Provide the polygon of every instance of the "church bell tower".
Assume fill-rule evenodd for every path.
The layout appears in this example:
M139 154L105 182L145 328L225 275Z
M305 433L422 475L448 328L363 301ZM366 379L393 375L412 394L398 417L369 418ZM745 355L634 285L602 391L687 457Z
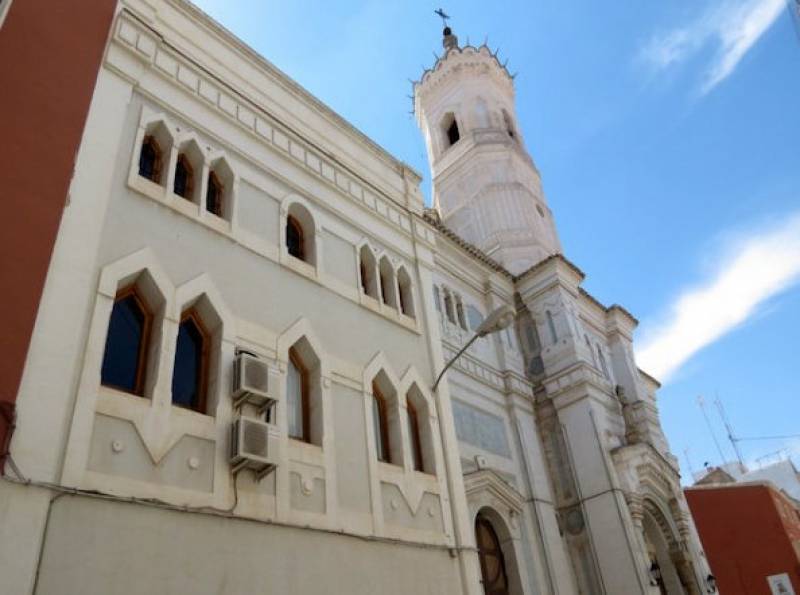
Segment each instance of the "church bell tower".
M459 46L457 38L446 25L443 32L444 53L414 86L414 107L417 120L425 138L433 182L434 205L440 213L443 223L464 239L479 248L514 274L519 274L561 248L552 215L543 195L539 173L526 149L516 118L513 78L487 46Z

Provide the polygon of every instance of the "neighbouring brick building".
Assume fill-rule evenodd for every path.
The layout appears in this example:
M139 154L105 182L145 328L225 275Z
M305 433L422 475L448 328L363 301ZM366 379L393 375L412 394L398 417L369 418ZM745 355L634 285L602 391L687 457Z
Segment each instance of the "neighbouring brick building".
M795 593L800 593L800 508L797 502L767 482L700 485L685 489L685 493L705 551L718 583L720 592L726 595L772 595L778 593L794 593L790 590L781 590L788 580Z

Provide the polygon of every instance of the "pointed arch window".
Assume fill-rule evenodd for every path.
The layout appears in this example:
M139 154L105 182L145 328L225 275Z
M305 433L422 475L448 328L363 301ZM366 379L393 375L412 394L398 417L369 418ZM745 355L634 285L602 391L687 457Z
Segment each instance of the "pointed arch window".
M288 434L290 438L307 442L311 441L310 423L309 384L309 372L293 346L289 351L289 359L287 375L287 420Z
M179 154L176 164L173 190L175 194L189 200L192 199L194 188L194 173L193 168L188 158L185 154Z
M287 217L286 234L286 245L289 254L301 260L305 260L303 229L299 221L294 216L290 215Z
M454 117L447 129L447 136L450 147L460 140L460 134L457 122Z
M398 293L400 310L402 314L413 318L415 314L411 282L410 277L404 267L401 267L398 271Z
M503 113L503 118L506 131L509 137L515 138L515 132L511 118L507 111L503 109L502 115Z
M378 460L387 463L391 463L390 440L388 422L388 405L387 400L379 388L377 383L373 381L372 388L372 414L377 456Z
M139 175L155 183L160 183L162 167L162 151L159 144L153 135L147 135L143 140L140 152L139 161Z
M464 309L463 303L460 295L456 295L456 311L459 325L463 330L468 330L467 322L465 314Z
M456 321L455 316L455 310L453 302L453 297L451 293L448 289L444 289L444 302L445 312L446 316L450 323L455 324Z
M376 268L377 268L375 256L369 246L365 244L361 248L359 252L360 282L363 293L375 299L378 299L378 290L376 276Z
M178 331L172 381L172 403L177 406L205 413L208 378L208 367L210 347L210 336L199 315L194 309L190 309L182 315Z
M110 318L101 372L101 381L103 385L141 396L144 390L145 373L147 362L147 351L152 323L152 315L135 286L130 286L118 292L115 299Z
M397 308L396 281L395 272L388 258L385 256L380 259L379 270L381 293L383 303L393 308Z
M211 213L219 217L223 217L223 195L224 187L219 177L216 172L210 170L209 174L206 195L206 210Z
M417 471L425 472L421 437L419 414L417 409L414 405L412 400L407 398L407 408L408 432L411 450L413 468Z

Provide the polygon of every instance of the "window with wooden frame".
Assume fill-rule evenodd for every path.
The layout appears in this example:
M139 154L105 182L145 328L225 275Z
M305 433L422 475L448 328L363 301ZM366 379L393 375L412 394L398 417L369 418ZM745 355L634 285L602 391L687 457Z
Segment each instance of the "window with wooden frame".
M192 200L194 189L194 171L189 159L185 154L180 154L177 159L173 186L173 190L175 194L188 200Z
M413 466L416 471L425 472L423 456L422 444L420 428L419 414L411 399L407 399L406 403L408 426L408 430Z
M305 255L304 236L303 229L299 221L294 216L290 215L287 217L286 232L286 245L288 253L292 256L301 260L306 260Z
M370 247L365 244L359 249L359 260L361 288L364 294L378 300L378 291L376 279L376 270L377 266L375 257Z
M311 442L310 413L310 386L309 372L294 347L289 349L289 359L287 375L287 393L286 397L287 409L287 421L288 437L305 442Z
M223 217L224 209L223 199L224 191L224 187L216 172L210 171L209 173L206 196L206 210L211 213L219 217Z
M140 152L139 163L139 175L155 183L160 183L161 178L163 157L161 148L153 135L146 135L143 141Z
M196 310L192 308L183 314L179 326L175 354L172 382L172 404L205 414L207 392L211 337Z
M401 266L398 271L397 279L398 285L398 291L399 305L401 313L405 315L413 318L415 315L411 279L405 268Z
M372 414L376 448L377 460L388 463L392 463L388 422L388 404L387 400L380 390L376 382L372 383Z
M147 353L153 317L144 300L134 284L119 291L116 295L110 318L101 372L101 383L105 386L142 396L144 392L145 373L147 365Z

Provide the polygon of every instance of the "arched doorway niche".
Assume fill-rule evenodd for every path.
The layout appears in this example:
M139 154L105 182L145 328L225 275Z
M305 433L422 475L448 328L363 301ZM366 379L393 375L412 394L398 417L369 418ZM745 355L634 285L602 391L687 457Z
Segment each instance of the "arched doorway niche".
M506 581L503 589L501 582L496 582L492 585L484 585L485 595L525 595L530 592L527 587L529 583L525 564L521 564L523 559L521 531L522 520L521 516L524 499L514 488L491 470L483 469L464 476L467 497L481 563L482 582L487 569L487 562L502 561ZM499 552L492 552L491 541L494 536Z

